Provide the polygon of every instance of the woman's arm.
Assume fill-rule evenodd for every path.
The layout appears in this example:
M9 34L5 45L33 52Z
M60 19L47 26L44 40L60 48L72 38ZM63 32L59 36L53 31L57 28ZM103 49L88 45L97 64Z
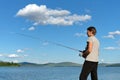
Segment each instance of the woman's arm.
M92 51L92 46L93 46L92 42L87 42L87 44L86 48L83 52L83 53L82 57L86 58Z

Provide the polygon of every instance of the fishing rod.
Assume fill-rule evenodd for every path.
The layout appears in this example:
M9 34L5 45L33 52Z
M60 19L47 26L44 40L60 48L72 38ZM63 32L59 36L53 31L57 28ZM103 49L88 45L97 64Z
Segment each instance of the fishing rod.
M70 47L62 44L50 41L46 40L43 40L38 37L33 36L21 33L15 33L15 34L19 35L33 39L34 39L44 42L42 41L48 42L52 44L66 48L79 52L83 52L81 50Z

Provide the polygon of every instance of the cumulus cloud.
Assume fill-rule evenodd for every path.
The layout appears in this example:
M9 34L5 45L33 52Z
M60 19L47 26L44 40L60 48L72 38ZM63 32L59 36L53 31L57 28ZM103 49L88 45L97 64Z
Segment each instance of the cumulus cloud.
M109 32L107 36L103 36L104 38L108 38L115 39L115 36L118 35L120 36L120 31L119 30L115 30L117 31Z
M34 26L41 25L54 25L69 26L79 22L87 21L91 19L91 16L86 14L87 15L83 15L71 14L71 12L67 10L53 9L48 8L46 5L39 5L41 6L34 4L30 4L25 7L21 9L17 12L16 16L19 16L24 17L30 21L32 21ZM32 28L31 26L30 30L34 30L33 26Z

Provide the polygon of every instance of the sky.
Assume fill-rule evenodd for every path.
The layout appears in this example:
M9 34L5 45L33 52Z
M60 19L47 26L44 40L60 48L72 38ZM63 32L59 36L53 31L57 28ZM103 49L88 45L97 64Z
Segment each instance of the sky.
M86 33L86 29L90 26L92 26L96 27L97 31L96 37L99 39L100 43L100 47L99 62L101 63L105 62L106 63L119 63L120 61L120 57L119 59L120 53L120 9L119 0L70 0L72 1L66 0L11 0L13 1L5 0L1 0L0 3L0 56L0 60L2 61L19 62L29 62L42 64L45 63L52 62L56 63L61 62L73 62L82 64L84 60L83 58L79 57L79 52L60 46L50 43L52 42L64 45L73 48L81 50L85 49L87 37ZM21 34L25 34L26 35L21 35ZM32 36L32 39L31 37L27 36Z

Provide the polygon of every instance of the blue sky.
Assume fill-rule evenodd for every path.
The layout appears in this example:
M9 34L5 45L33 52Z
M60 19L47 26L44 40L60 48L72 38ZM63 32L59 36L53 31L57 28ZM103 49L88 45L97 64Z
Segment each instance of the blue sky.
M86 28L90 26L95 26L97 30L97 34L96 36L100 41L101 44L100 49L100 56L99 61L101 62L112 63L116 63L120 62L120 57L119 59L120 53L120 21L120 8L119 10L120 4L119 6L120 1L118 0L98 0L100 1L92 0L79 0L81 1L75 0L70 1L66 0L63 1L61 0L14 0L10 2L9 0L3 0L5 1L0 0L0 22L1 20L0 29L0 60L3 61L24 62L46 63L51 62L62 62L67 61L72 62L81 63L85 60L77 55L80 53L60 46L57 46L45 41L46 40L58 43L78 49L82 50L85 48L86 44L87 37L86 34ZM14 33L20 33L29 35L37 37L44 41L42 41L19 35Z

